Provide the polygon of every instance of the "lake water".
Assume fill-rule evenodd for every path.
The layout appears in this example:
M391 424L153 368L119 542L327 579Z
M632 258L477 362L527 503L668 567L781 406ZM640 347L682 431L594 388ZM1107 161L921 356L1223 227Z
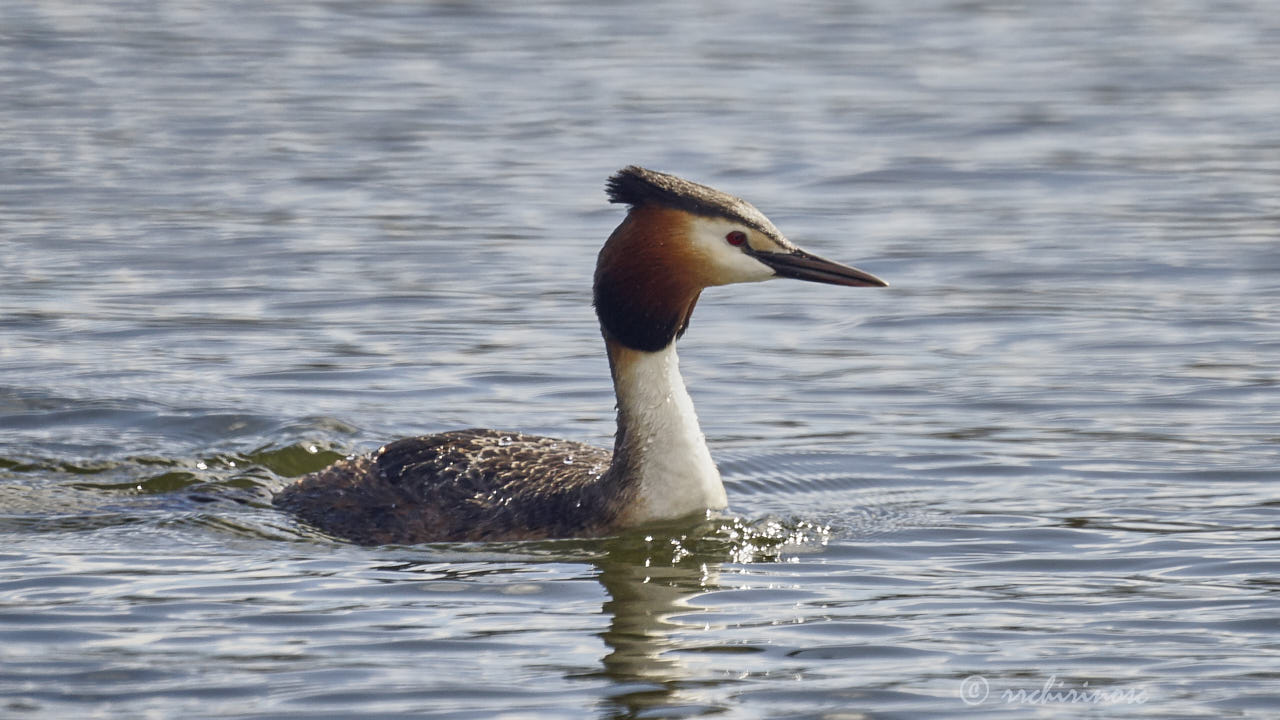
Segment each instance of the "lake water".
M0 717L83 718L566 718L1273 717L1280 702L1280 15L1272 2L1052 3L868 2L645 3L53 2L0 4ZM400 436L474 426L509 428L609 445L614 403L588 291L596 251L623 212L604 201L604 178L633 162L746 196L798 244L887 278L884 291L780 282L708 290L681 345L683 368L732 501L727 517L600 540L363 548L328 539L272 509L269 496L294 477Z

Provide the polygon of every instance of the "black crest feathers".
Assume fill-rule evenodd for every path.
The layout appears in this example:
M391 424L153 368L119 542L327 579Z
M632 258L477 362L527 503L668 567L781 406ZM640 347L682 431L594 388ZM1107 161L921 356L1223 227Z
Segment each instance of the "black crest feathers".
M757 229L780 240L782 235L754 206L739 198L709 187L671 175L635 166L629 166L620 170L607 180L606 189L610 202L624 204L637 208L650 204L674 208L702 216L723 217Z

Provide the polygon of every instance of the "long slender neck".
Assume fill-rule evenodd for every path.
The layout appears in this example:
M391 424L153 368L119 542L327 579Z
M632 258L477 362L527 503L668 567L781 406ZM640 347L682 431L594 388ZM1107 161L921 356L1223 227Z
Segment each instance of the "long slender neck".
M618 420L614 457L607 476L623 488L628 499L618 517L623 526L659 519L671 519L727 505L726 494L699 427L691 400L679 371L674 341L686 328L705 280L696 274L700 263L688 254L688 243L682 241L690 216L670 208L648 205L633 208L601 249L594 284L594 302L606 343L617 400Z
M658 351L637 350L621 344L606 334L606 342L617 400L618 422L614 456L609 475L632 491L632 501L622 510L620 518L624 524L635 524L652 520L671 519L727 506L726 494L698 423L691 399L680 375L674 341Z

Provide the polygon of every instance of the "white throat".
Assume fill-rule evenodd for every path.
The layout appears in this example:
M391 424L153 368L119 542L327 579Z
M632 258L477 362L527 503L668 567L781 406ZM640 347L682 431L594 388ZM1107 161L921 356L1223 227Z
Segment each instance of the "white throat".
M627 524L677 518L727 506L727 496L699 426L692 402L679 371L675 343L655 352L622 350L626 357L615 358L614 379L618 402L620 442L616 451L625 453L628 470L640 486L632 504L623 513Z

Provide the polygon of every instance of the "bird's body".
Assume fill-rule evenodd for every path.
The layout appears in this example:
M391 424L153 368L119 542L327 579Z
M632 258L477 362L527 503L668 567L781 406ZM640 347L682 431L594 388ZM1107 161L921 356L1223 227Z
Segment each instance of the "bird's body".
M403 439L387 444L373 454L348 457L287 488L277 498L277 504L330 533L365 544L378 544L448 540L524 539L597 535L605 531L627 500L622 489L602 478L612 458L609 451L585 444L497 430L473 429Z
M841 285L881 286L886 283L864 272L810 255L791 244L758 210L738 198L668 175L629 166L609 179L610 199L632 207L599 254L593 296L601 325L618 403L618 429L613 452L579 443L511 432L475 429L404 439L386 445L369 455L349 457L299 480L278 494L274 503L329 534L366 544L596 536L652 521L674 519L725 507L728 501L679 372L674 342L686 328L700 292L706 287L782 276Z

